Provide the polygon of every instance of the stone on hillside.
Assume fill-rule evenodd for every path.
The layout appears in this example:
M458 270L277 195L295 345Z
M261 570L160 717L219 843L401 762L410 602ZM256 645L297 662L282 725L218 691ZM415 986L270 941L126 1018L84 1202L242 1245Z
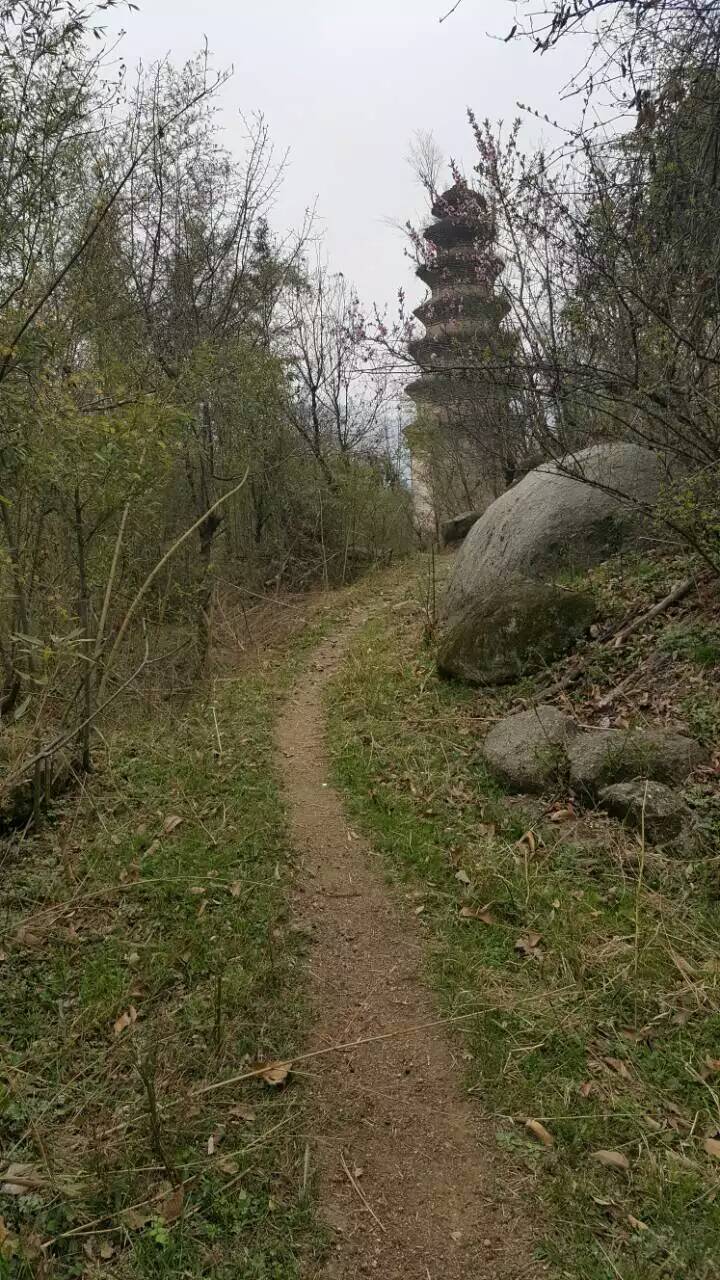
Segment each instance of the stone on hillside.
M648 780L652 783L681 783L706 756L703 749L695 740L661 729L599 730L583 729L555 706L543 705L524 712L515 713L497 722L483 743L483 756L494 775L509 789L540 793L560 780L570 783L578 793L592 797L614 784Z
M554 785L566 770L568 745L579 731L574 721L551 705L543 705L505 718L493 727L483 743L483 756L493 774L506 786L513 790L540 793Z
M676 783L683 781L706 757L703 748L694 740L672 732L654 729L610 730L589 730L578 735L568 747L571 784L579 791L594 793L602 787L639 778L647 778L657 782Z
M663 478L663 466L657 454L632 443L594 445L564 460L561 467L547 463L528 473L523 480L500 496L472 527L459 552L443 604L443 616L451 620L479 603L511 576L544 580L593 567L643 537L644 520L634 502L651 505L657 500ZM608 487L624 497L605 491Z
M489 590L451 619L442 632L438 656L438 668L441 674L481 685L494 685L516 681L523 672L541 669L571 647L589 628L595 613L595 603L591 595L536 581L516 578L506 580Z
M610 814L634 829L644 832L648 843L663 845L676 841L684 834L690 832L692 825L692 814L682 797L662 783L639 779L606 787L599 792L599 800L602 806Z
M441 529L442 542L445 546L460 542L465 538L479 518L480 513L476 511L467 511L443 522Z

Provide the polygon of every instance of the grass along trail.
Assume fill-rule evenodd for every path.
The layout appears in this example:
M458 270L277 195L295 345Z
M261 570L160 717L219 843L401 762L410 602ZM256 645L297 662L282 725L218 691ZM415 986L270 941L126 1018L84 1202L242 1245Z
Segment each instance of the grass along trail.
M256 1078L227 1089L221 1083L262 1061L300 1052L307 1029L299 939L293 931L288 909L293 860L278 783L272 726L289 685L340 602L294 604L291 623L274 622L274 639L238 671L238 653L226 653L213 682L183 707L149 691L129 698L121 722L106 730L107 758L77 793L60 802L42 830L7 839L2 850L3 896L0 942L0 1277L4 1280L231 1280L293 1280L325 1247L302 1182L305 1126L301 1089L275 1090Z
M535 1242L552 1275L575 1280L717 1280L720 1233L720 989L717 839L720 825L714 774L687 789L706 838L691 860L640 848L637 837L598 812L571 814L566 790L542 799L506 795L487 773L479 749L485 731L517 699L533 703L537 681L493 691L440 681L419 613L381 609L355 635L330 688L330 740L334 776L350 815L383 860L373 857L378 881L384 870L418 912L419 950L430 957L428 977L446 1016L479 1010L458 1034L465 1083L491 1120L495 1150L510 1161L509 1186L521 1180L524 1203L536 1207L542 1234ZM592 714L594 701L655 653L672 649L675 702L664 714L682 717L711 744L717 741L720 705L713 597L657 632L643 633L629 652L588 645L579 716ZM673 563L625 560L592 575L604 616L611 618L663 595L678 575ZM661 687L637 691L640 716L649 699L661 714L668 696L666 672ZM394 944L397 959L408 953L400 931ZM538 680L545 684L563 672L563 663Z
M388 1280L470 1280L530 1277L541 1273L532 1261L527 1218L515 1198L502 1155L488 1147L483 1115L464 1095L457 1055L441 1026L425 1026L438 1020L438 1011L424 982L425 940L412 905L401 901L387 883L378 856L347 824L340 797L331 784L325 736L324 696L367 614L361 608L337 635L325 640L291 696L280 722L278 736L292 844L300 860L295 883L295 914L309 936L311 997L315 1018L310 1049L366 1039L370 1042L347 1053L331 1053L307 1063L310 1132L307 1159L318 1172L320 1209L332 1231L331 1257L312 1274L338 1280L373 1274ZM377 1038L423 1024L422 1032Z

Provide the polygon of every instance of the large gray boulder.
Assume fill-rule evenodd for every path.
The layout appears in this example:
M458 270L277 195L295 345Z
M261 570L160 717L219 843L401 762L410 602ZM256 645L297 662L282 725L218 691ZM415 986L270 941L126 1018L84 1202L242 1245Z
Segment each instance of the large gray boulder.
M444 546L460 542L464 539L480 517L480 512L472 510L464 512L444 521L441 526L441 539Z
M589 628L595 613L595 601L590 594L528 579L513 578L485 592L482 597L451 618L441 634L438 652L438 668L441 674L481 685L499 685L515 681L525 672L545 666L573 645Z
M564 459L562 464L543 464L498 498L472 527L458 554L442 607L445 619L456 617L510 577L548 581L599 564L622 548L639 542L645 526L643 511L656 503L664 477L662 462L656 453L628 442L592 446Z

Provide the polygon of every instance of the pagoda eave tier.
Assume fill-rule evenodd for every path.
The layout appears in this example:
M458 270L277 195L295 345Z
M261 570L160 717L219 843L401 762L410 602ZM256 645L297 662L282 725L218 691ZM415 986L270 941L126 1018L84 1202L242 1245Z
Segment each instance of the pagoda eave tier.
M467 364L473 357L477 358L478 350L488 350L489 341L483 342L483 335L478 333L476 342L467 342L468 334L460 333L455 336L445 333L411 340L408 344L408 350L413 360L423 368L432 372L437 368L451 367L457 364Z
M503 270L503 265L501 261L489 262L485 256L477 262L474 251L467 254L440 255L430 262L420 265L416 271L417 277L434 292L440 290L446 285L460 282L471 286L488 281L491 286Z
M483 381L457 376L448 371L444 374L438 373L431 376L426 375L409 384L405 389L407 395L416 405L425 405L444 410L450 404L455 410L461 405L476 406L483 394L484 386Z
M418 320L429 329L437 325L447 325L452 332L452 327L458 324L469 326L476 330L483 326L479 323L486 318L489 324L495 324L509 314L510 306L506 299L496 296L488 288L474 290L469 287L467 291L456 291L429 299L418 306L413 313Z
M441 219L451 216L461 216L479 218L487 213L488 206L485 197L479 192L472 190L465 180L461 179L443 193L435 197L431 207L431 211L434 218Z
M488 242L492 237L492 228L481 223L458 218L450 218L432 224L422 232L425 240L439 247L448 249L462 245Z

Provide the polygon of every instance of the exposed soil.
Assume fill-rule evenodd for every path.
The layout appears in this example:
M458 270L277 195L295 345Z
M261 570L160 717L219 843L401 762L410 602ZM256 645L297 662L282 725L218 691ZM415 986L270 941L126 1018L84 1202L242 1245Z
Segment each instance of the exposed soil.
M517 1280L542 1275L542 1268L532 1261L531 1229L517 1183L508 1178L489 1125L464 1092L458 1050L443 1027L437 1027L376 1042L347 1053L329 1054L315 1062L310 1080L314 1123L310 1137L311 1169L319 1175L321 1207L334 1237L331 1256L321 1273L325 1280L345 1280L373 1273L385 1280ZM289 700L279 727L279 744L294 843L299 859L295 905L297 918L311 935L310 973L316 1020L310 1048L342 1043L429 1023L441 1017L422 979L425 946L420 922L387 884L377 855L347 824L339 796L329 783L322 700L324 689L341 662L363 614L355 613L340 636L325 642Z

